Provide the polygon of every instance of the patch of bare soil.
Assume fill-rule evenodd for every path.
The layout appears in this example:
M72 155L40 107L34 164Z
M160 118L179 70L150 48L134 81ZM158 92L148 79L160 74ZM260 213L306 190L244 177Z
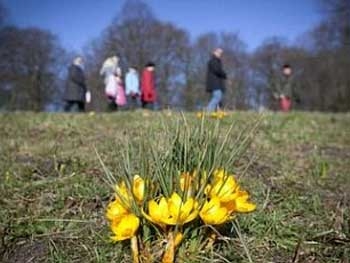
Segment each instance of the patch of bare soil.
M21 241L9 248L5 252L2 259L2 262L7 263L22 263L41 262L45 262L49 252L46 242L42 241Z

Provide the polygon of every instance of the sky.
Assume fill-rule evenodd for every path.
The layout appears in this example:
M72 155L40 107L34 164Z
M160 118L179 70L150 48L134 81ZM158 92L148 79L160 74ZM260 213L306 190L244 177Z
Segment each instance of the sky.
M305 32L309 30L322 19L317 4L317 0L145 0L159 19L163 21L171 22L188 31L192 38L207 32L221 32L225 31L238 33L240 37L247 45L248 50L252 50L258 46L266 39L273 36L280 36L292 41ZM34 26L50 30L59 37L63 46L69 50L81 52L88 42L100 35L118 13L125 0L2 0L9 12L11 22L21 27Z

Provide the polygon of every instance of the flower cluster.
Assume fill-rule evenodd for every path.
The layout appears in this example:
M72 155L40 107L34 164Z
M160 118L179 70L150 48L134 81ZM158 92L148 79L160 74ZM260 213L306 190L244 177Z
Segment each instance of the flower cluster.
M110 223L110 226L113 233L112 239L115 241L120 241L128 239L132 239L135 246L135 238L142 233L140 225L152 225L163 233L164 237L167 241L167 245L164 250L162 263L174 262L175 250L179 245L184 237L185 229L191 227L191 224L202 225L221 225L233 219L239 213L244 213L254 211L257 206L249 201L249 195L246 191L242 190L232 174L227 173L224 169L219 169L211 173L185 172L179 175L174 184L174 191L170 193L164 193L160 187L147 187L148 178L142 178L138 175L134 176L131 182L123 181L116 186L115 200L107 206L106 216ZM137 249L134 253L134 262L138 262Z

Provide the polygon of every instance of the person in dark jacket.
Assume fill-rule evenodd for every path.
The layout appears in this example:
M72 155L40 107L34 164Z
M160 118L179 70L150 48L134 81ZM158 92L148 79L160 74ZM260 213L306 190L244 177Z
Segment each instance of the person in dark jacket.
M70 66L68 70L68 77L65 91L64 95L64 99L66 103L64 109L66 112L70 112L75 111L81 112L85 111L85 103L87 98L89 100L90 94L87 90L83 68L83 59L80 57L76 57L73 62Z
M221 59L223 52L222 48L218 48L213 51L212 56L209 61L207 66L207 70L206 89L211 95L211 99L207 107L207 111L214 111L218 109L222 103L223 95L225 91L225 81L227 76L223 68Z
M274 91L273 95L276 100L277 100L279 104L279 108L281 111L288 112L292 109L292 100L295 96L293 89L293 76L292 78L293 72L292 68L289 64L285 64L282 68L282 76L278 78L274 86Z

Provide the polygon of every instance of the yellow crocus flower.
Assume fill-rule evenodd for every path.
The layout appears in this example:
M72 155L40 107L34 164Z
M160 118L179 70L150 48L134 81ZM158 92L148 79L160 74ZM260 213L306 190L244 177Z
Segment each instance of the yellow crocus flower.
M227 172L223 169L216 169L213 174L214 175L214 179L217 180L222 179L226 176L228 176Z
M249 194L245 191L239 191L238 196L235 200L235 211L238 212L244 213L245 212L251 212L255 210L256 209L256 205L248 201L249 197Z
M140 222L139 218L136 215L132 214L128 214L124 216L119 220L113 220L111 224L111 229L114 235L114 236L111 237L113 241L120 241L128 239L130 239L135 236L137 230L138 230Z
M193 220L197 217L198 213L197 204L194 200L193 198L188 198L185 203L177 193L173 193L171 197L168 200L169 213L170 217L167 219L165 219L166 224L171 225L182 225L189 222Z
M219 198L221 202L228 202L233 200L238 197L237 196L237 191L238 186L233 176L228 175L215 181L211 187L209 193L210 197L217 197Z
M204 112L200 112L196 113L197 118L203 118L205 116Z
M222 207L219 198L215 197L214 197L209 200L211 201L206 201L199 213L200 216L204 223L210 225L217 225L225 223L230 217L229 218L230 215L228 211L225 207Z
M249 197L249 195L246 191L242 191L238 190L237 192L237 196L235 199L228 202L223 202L222 204L230 213L234 212L245 213L254 211L256 209L256 205L255 204L248 201Z
M210 113L210 117L215 118L219 117L218 116L218 114L215 110L215 112Z
M216 112L212 112L210 115L210 117L218 119L222 119L224 116L224 114L220 111L215 111Z
M250 195L245 191L241 191L239 186L236 182L233 176L229 174L223 169L219 169L214 171L213 175L214 177L214 181L212 185L208 185L206 189L206 194L212 198L217 197L220 201L222 206L226 208L229 213L238 212L250 212L256 210L256 205L248 201Z
M116 200L117 200L125 206L127 207L131 207L131 204L134 198L136 202L140 203L142 202L144 198L145 184L144 180L138 175L135 175L132 182L132 187L131 191L126 185L124 181L120 183L115 186L116 196ZM133 199L132 197L132 193L134 197Z
M222 111L215 111L217 112L212 112L210 115L212 118L221 119L227 116L228 114L226 112Z
M111 221L116 219L119 218L120 218L128 213L127 209L117 200L110 203L107 208L106 215L107 219Z
M133 193L135 198L138 203L142 203L143 199L144 199L145 183L143 179L138 175L135 175L133 179Z
M164 228L166 224L167 225L182 225L191 221L195 219L198 215L197 204L192 197L183 202L181 198L177 193L173 193L171 197L166 200L163 196L158 203L153 200L149 201L148 206L148 210L149 214L143 213L146 219Z
M142 211L143 214L145 218L153 223L162 227L163 228L165 227L164 218L168 218L169 216L168 204L165 197L161 197L158 203L154 200L149 201L148 204L148 211L149 215Z
M131 205L131 195L130 197L131 192L128 189L125 183L126 182L121 182L121 183L115 186L116 196L116 200L123 204L126 207L130 207Z

